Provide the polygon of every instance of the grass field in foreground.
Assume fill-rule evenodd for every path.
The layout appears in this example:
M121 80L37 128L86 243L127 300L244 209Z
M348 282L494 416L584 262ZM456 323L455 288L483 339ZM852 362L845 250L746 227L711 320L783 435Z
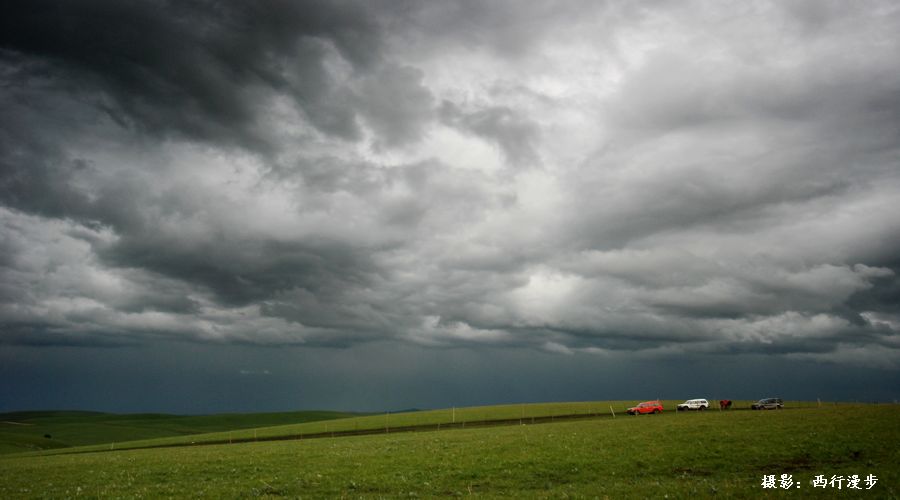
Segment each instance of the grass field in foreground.
M300 439L316 435L347 433L370 430L385 431L421 426L480 424L487 422L506 421L519 421L529 424L535 419L576 416L611 416L612 411L624 417L626 408L634 405L638 401L593 401L588 402L542 403L471 407L373 415L268 427L157 438L109 442L99 445L48 451L43 453L69 453L115 449L127 449L194 444L217 443L281 439ZM785 402L788 408L810 407L817 404L806 402ZM682 401L663 400L666 411L674 413L675 406ZM735 409L749 408L750 401L737 401Z
M93 412L61 411L0 413L0 454L37 450L58 449L85 445L167 437L316 421L349 417L355 414L329 411L308 411L294 412L187 416L160 414L113 414Z
M162 496L220 498L279 496L315 498L464 496L544 498L617 498L778 497L896 498L900 492L900 408L896 405L845 406L762 412L740 411L590 419L555 423L292 441L284 441L29 457L10 455L0 458L0 498L61 497L158 497ZM878 482L868 491L813 488L810 482L815 475L875 475ZM761 477L788 473L801 486L787 491L762 489Z

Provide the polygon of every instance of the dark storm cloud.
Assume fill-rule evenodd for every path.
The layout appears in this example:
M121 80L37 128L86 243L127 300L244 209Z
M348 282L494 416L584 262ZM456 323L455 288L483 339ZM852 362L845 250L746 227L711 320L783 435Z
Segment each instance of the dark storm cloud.
M379 62L380 36L371 16L358 6L334 2L278 2L256 3L192 1L187 2L145 1L129 3L99 0L75 4L48 0L14 3L4 8L0 40L5 64L14 68L12 84L55 86L96 101L115 121L160 135L182 134L192 139L233 142L248 147L272 147L271 140L260 126L261 115L267 110L259 106L271 91L290 93L309 120L323 132L354 140L360 133L345 97L349 92L325 65L331 51L354 68L364 69Z
M897 303L900 179L895 168L900 135L899 13L887 3L871 2L858 9L818 3L652 4L565 2L554 6L463 2L358 3L330 2L100 2L39 2L6 7L1 24L0 224L3 231L0 306L4 344L125 343L177 338L206 342L354 347L384 338L436 350L505 348L547 355L663 357L769 354L812 362L865 363L896 369L900 319Z
M325 293L345 287L350 283L363 285L367 281L366 268L371 266L362 255L350 253L349 249L339 245L313 242L293 244L286 244L275 241L235 242L217 241L217 238L189 240L189 236L178 233L171 240L158 233L134 232L125 235L114 244L100 250L97 254L104 262L114 266L128 267L135 266L169 276L204 285L215 292L218 299L227 304L242 305L266 298L279 291L298 287L316 293Z
M4 111L4 119L0 124L0 195L5 204L31 212L60 217L72 216L81 217L90 212L91 200L71 184L80 171L90 168L90 164L80 158L67 158L59 145L70 137L65 131L77 128L84 119L94 119L98 113L84 114L82 106L74 105L66 99L48 96L44 92L15 87L5 86L0 98ZM41 103L35 110L31 102Z

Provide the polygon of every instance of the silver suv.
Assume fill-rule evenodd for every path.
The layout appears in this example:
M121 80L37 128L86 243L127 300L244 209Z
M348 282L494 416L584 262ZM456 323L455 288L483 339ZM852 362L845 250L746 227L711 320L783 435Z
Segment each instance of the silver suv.
M701 411L709 408L709 402L705 399L692 399L685 402L676 406L678 411L692 410L696 410Z
M762 399L755 403L751 404L751 409L755 410L766 409L783 409L783 403L782 399L778 398L765 398L767 399Z

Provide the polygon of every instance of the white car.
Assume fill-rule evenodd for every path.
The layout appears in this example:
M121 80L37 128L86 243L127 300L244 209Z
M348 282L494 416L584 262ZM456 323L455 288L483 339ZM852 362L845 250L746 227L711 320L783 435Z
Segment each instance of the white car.
M709 408L709 402L705 399L693 399L685 401L685 402L676 406L678 411L692 410L696 410L701 411Z

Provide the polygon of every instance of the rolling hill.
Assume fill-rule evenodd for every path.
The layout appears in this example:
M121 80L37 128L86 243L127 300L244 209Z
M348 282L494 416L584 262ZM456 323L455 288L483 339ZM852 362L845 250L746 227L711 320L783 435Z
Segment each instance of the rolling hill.
M198 415L140 414L117 414L75 411L33 411L0 414L0 453L9 453L58 449L97 444L171 437L290 424L296 424L351 417L360 414L329 411L308 411L269 413Z

